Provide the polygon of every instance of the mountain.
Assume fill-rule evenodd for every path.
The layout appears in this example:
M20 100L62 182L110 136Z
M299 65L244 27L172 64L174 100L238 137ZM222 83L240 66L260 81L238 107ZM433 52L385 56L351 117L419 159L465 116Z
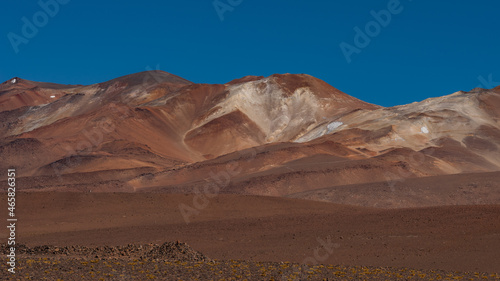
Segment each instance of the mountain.
M471 173L500 171L500 89L476 89L405 105L386 108L364 102L346 94L318 79L304 74L276 74L268 77L248 76L222 84L197 84L163 71L146 71L91 85L62 85L29 81L17 77L0 84L0 156L3 160L0 168L17 167L23 190L63 190L191 192L215 181L219 192L279 196L295 196L334 201L326 190L352 185L382 182L393 188L396 183L403 183L408 179Z

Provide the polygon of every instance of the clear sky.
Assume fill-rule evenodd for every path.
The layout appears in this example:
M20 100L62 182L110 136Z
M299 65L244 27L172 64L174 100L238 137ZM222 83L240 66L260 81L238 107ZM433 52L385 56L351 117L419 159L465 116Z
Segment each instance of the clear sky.
M340 90L365 101L385 106L404 104L479 86L488 88L500 84L500 0L461 1L399 0L368 0L364 1L344 0L303 1L299 0L222 0L138 1L52 0L30 1L3 1L0 13L0 81L16 76L29 80L70 84L90 84L149 69L160 69L180 76L196 83L222 83L248 75L270 75L274 73L306 73L322 79Z

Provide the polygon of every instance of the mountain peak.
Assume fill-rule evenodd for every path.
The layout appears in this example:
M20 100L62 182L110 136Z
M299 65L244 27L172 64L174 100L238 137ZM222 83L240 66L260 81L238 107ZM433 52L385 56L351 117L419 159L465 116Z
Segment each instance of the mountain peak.
M107 84L112 84L118 82L124 82L130 86L142 84L158 84L163 83L184 84L189 85L194 83L188 80L173 74L160 70L148 70L150 71L145 71L131 74L119 77L105 82L98 83L102 85Z
M267 77L248 76L223 84L196 84L163 71L155 70L126 75L107 82L85 86L71 86L28 81L15 77L0 86L0 113L4 125L0 127L0 155L9 165L22 166L24 175L51 176L55 173L81 180L83 173L108 173L118 171L114 177L126 187L141 189L193 186L205 180L214 167L227 170L226 162L236 161L242 176L227 187L230 192L252 192L258 195L285 195L305 191L308 185L318 189L336 185L341 185L464 172L480 172L500 170L500 92L477 89L470 92L460 92L407 105L385 108L366 103L340 91L322 80L306 74L274 74ZM94 188L103 181L98 176L96 181L89 181L89 188ZM239 151L255 151L251 161ZM56 181L45 186L65 186ZM82 156L78 165L72 159ZM66 185L75 186L73 179ZM71 152L62 147L74 148Z
M266 78L263 76L259 76L249 75L241 78L235 79L225 84L230 85L234 85L249 82L260 80Z
M23 79L22 79L18 77L13 77L7 80L0 84L3 85L13 85L19 83L23 81L28 81Z

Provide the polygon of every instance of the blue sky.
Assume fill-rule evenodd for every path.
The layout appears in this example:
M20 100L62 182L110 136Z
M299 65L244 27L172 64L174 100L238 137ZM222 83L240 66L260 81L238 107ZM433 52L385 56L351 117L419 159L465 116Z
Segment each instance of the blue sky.
M70 84L89 84L106 81L116 77L149 69L160 69L180 76L197 83L222 83L248 75L270 75L274 73L306 73L322 79L340 90L365 101L385 106L404 104L479 86L490 87L500 84L500 35L500 1L491 0L473 1L450 1L398 0L335 1L263 0L106 1L82 0L69 0L13 1L2 2L0 33L0 81L16 76L30 80ZM346 58L340 46L343 41L351 53ZM356 26L365 35L359 35L355 30ZM50 3L45 10L40 3ZM374 14L380 15L378 22Z

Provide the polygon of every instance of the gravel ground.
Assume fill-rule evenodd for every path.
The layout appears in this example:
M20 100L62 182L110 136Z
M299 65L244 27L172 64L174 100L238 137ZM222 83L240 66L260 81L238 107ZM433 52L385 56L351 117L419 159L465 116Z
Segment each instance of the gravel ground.
M15 275L7 272L8 264L2 262L0 280L281 280L461 280L500 280L500 273L450 272L438 270L417 270L405 268L390 268L351 266L317 265L305 265L283 262L253 262L238 260L213 260L194 250L184 243L176 242L171 242L160 245L131 245L116 247L98 247L94 248L77 246L65 247L41 246L30 248L23 246L19 246L19 253ZM7 250L4 245L2 252Z
M83 260L72 258L23 258L19 261L16 274L2 274L6 277L1 280L500 280L500 274L447 272L443 271L426 271L401 268L353 267L322 265L311 266L288 263L249 262L236 260L228 261L191 262L152 260L147 259L139 260L120 259L116 258ZM7 272L6 264L2 264L2 271Z

